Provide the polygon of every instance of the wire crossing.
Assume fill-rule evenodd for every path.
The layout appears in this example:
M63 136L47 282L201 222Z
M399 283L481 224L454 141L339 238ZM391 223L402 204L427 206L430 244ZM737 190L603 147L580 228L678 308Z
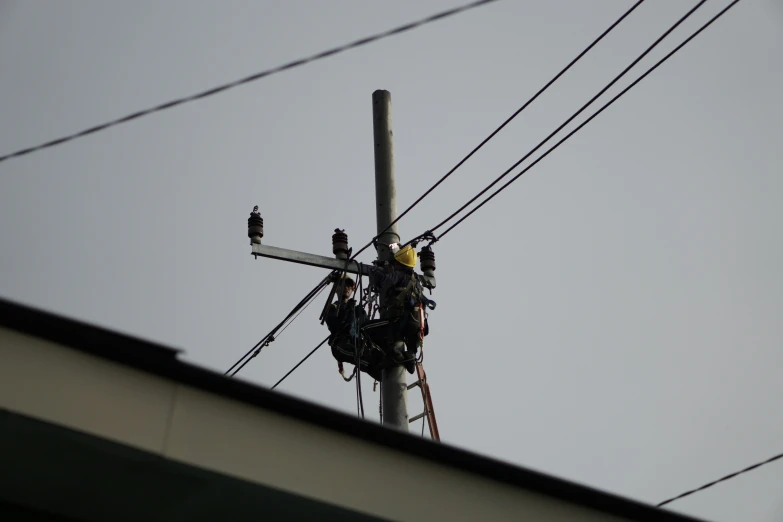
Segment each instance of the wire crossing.
M380 233L358 251L352 258L356 257L370 246L381 236L415 207L450 176L515 118L562 76L637 8L646 0L639 0L633 5L603 32L526 102L497 128L424 193L409 206Z
M22 149L0 156L0 162L27 155L81 138L149 115L212 96L236 87L253 82L269 76L314 62L386 38L406 32L417 28L478 7L498 1L499 0L478 0L461 6L440 12L418 20L317 53L307 57L292 61L192 95L180 98L129 114L123 117L101 124L34 146Z

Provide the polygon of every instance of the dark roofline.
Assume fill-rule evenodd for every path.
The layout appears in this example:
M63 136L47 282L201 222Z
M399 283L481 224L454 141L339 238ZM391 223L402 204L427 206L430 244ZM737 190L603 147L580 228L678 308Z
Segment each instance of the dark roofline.
M508 484L614 515L644 522L701 522L696 519L667 511L625 498L446 445L392 430L321 406L284 395L177 360L178 351L158 344L8 301L0 298L0 326L70 347L70 348L220 395L240 401L367 441L402 451L412 455Z

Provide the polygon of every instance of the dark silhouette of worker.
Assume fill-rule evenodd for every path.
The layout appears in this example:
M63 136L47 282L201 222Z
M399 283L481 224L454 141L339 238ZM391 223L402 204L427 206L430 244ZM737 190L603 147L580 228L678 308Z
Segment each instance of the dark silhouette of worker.
M384 358L384 354L378 346L374 346L362 333L362 328L367 322L367 315L361 304L357 304L354 298L356 283L349 277L343 277L337 284L336 290L337 300L329 305L326 312L325 321L331 334L329 342L333 355L338 362L342 372L342 363L358 364L361 371L364 371L380 382L382 375L380 364Z
M362 323L367 319L363 309L359 306L357 311L357 304L353 296L355 289L355 281L349 277L345 277L336 283L336 290L337 300L329 305L327 309L326 317L325 321L330 332L334 335L341 333L345 330L350 327L355 314L359 314L358 318Z

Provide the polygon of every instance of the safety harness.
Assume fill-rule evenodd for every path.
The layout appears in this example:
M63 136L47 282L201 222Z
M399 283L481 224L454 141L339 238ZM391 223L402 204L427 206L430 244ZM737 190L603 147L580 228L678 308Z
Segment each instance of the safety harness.
M436 303L425 296L423 287L415 272L411 272L411 276L406 285L389 288L381 310L382 317L386 317L390 320L395 320L408 315L408 312L414 311L418 306L424 306L434 311Z

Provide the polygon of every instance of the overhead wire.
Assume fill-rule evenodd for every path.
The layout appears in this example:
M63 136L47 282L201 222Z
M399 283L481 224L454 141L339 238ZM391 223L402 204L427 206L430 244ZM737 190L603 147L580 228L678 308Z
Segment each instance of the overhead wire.
M328 341L330 336L327 336L301 360L278 381L270 388L272 389L276 388L280 384L305 362L308 359L324 344ZM364 417L363 401L361 397L361 390L357 391L357 408L360 408L359 412L362 417ZM355 296L358 288L358 283L355 287L353 296ZM355 370L358 375L359 372L359 366L355 365ZM360 378L357 374L357 380Z
M497 128L485 138L452 168L393 220L390 224L353 255L352 259L364 251L415 207L466 162L541 95L583 57L628 16L646 0L638 0L562 69Z
M725 8L712 18L683 42L665 56L627 87L603 106L575 129L548 150L534 162L517 175L464 216L456 223L447 229L438 239L440 239L491 199L554 150L608 107L637 84L658 67L672 56L736 4L740 0L734 0ZM447 222L462 210L468 205L476 200L498 182L506 175L545 143L555 134L576 117L598 97L611 87L617 81L631 68L642 59L662 40L702 5L707 0L701 0L657 40L648 49L597 95L561 126L538 146L470 201L459 210L437 226L429 230L434 230ZM325 342L325 340L319 345L288 373L283 377L285 378L297 368ZM615 26L636 7L642 2L638 2L616 22L610 27L610 31ZM353 255L351 260L373 243L377 237ZM477 148L473 150L465 160L488 141L487 139ZM422 197L414 203L416 204L421 201ZM506 124L509 120L506 121L500 128ZM447 174L450 175L456 168ZM606 35L606 31L600 38ZM568 67L576 62L572 62ZM409 207L406 212L413 207ZM597 41L590 45L594 45ZM438 183L442 182L443 178ZM401 214L398 219L402 217Z
M363 397L361 385L360 355L356 338L354 340L355 360L354 367L354 371L349 379L343 379L349 382L355 377L357 408L357 416L364 418L365 416L363 401ZM279 380L270 389L274 389L280 384L296 370L320 348L324 344L328 341L330 336L327 336L301 360ZM351 298L354 300L358 289L360 297L362 293L360 289L363 284L361 268L357 278L358 282L355 284L353 293ZM354 328L355 326L355 306L353 310L354 318Z
M572 67L637 8L646 0L638 0L607 28L562 69L508 118L473 149L451 169L393 220L384 230L379 233L369 242L349 258L353 260L375 242L378 238L412 210L416 206L494 137ZM288 373L284 377L286 377L303 363L316 350L312 351Z
M692 490L687 491L681 494L659 503L655 506L661 507L676 500L686 497L714 486L720 483L731 479L777 460L783 458L783 453L781 453L761 462L757 463L739 471L730 474Z
M741 0L734 0L703 25L689 37L668 53L661 59L633 82L616 95L577 127L560 140L532 163L526 167L512 178L448 228L437 239L441 239L451 231L506 188L561 145L631 89L635 86L713 23L721 17L730 9Z
M275 388L280 384L297 369L311 356L322 346L329 340L329 336L327 336L296 365L271 387L271 390Z
M127 115L38 145L25 148L0 156L0 162L26 155L72 141L149 115L212 96L236 87L256 81L266 77L344 52L392 36L397 35L430 23L494 2L499 0L478 0L454 8L448 9L412 22L369 36L302 58L226 83L198 93L166 102L147 109L137 111Z
M325 290L326 286L323 286L307 303L296 315L292 317L290 321L277 333L276 338L278 338L307 308L311 304L315 301L320 294Z
M298 316L297 312L308 306L311 301L328 285L334 274L330 273L309 292L289 313L285 318L258 342L246 353L225 372L226 375L235 376L247 363L258 355L263 348L275 340L275 336L281 328L288 326L286 324L290 319L292 323L294 316Z
M493 181L459 208L439 223L427 231L433 233L451 220L483 195L543 146L554 136L575 119L624 76L640 61L652 51L664 39L704 4L708 0L701 0L660 36L616 76L585 103L575 112L546 137Z

